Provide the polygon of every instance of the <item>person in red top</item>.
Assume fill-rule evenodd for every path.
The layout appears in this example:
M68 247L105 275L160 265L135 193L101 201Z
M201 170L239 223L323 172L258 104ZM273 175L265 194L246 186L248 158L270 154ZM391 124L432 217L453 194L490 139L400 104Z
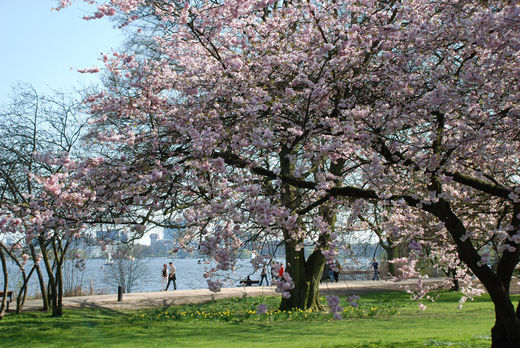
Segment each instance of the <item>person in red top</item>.
M282 279L283 277L284 270L283 263L280 267L279 272L279 278Z

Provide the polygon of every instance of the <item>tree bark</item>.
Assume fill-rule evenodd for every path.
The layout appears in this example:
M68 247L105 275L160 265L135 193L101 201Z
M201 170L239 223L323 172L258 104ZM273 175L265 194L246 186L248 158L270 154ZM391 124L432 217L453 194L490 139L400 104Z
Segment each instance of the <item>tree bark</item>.
M515 311L508 295L499 306L495 302L495 324L491 330L492 344L492 348L513 348L520 347L520 319Z
M12 260L16 265L21 273L23 282L21 287L16 298L16 313L20 313L22 308L25 301L26 294L27 290L27 284L34 268L30 271L29 278L25 271L24 266L16 257L11 250L7 248L2 244L0 244L1 251L6 253Z
M398 254L398 247L394 247L382 244L380 244L384 249L387 255L388 263L388 271L392 276L396 276L396 269L395 264L391 262L395 259Z
M304 250L295 250L296 242L285 242L286 256L286 270L291 276L294 282L294 288L289 291L291 295L290 298L282 298L280 306L280 310L290 310L296 308L304 310L309 310L316 311L324 309L319 300L319 287L321 276L324 266L325 260L320 250L315 250L306 261L304 255Z
M452 288L449 290L454 291L459 291L460 287L459 286L459 282L457 278L456 277L456 270L452 268L449 268L446 274L447 276L452 278L453 284Z
M3 289L4 295L1 302L0 307L0 320L4 317L6 309L7 298L8 286L8 282L9 278L8 274L7 265L4 252L3 251L1 247L0 249L0 259L2 266L3 275L4 281L4 287Z
M471 270L481 282L489 294L495 306L495 326L491 329L492 337L492 347L497 348L515 348L520 347L520 318L512 303L509 295L509 291L512 274L515 266L518 262L520 251L517 247L514 252L504 251L497 268L496 273L492 272L488 266L480 263L480 256L469 239L462 238L466 233L466 229L463 223L453 212L448 203L441 199L437 204L426 206L423 208L432 213L445 223L446 228L452 237L457 247L457 252L460 258ZM520 204L515 207L511 225L515 227L510 233L516 233L520 222L517 217L520 212Z
M48 311L49 307L49 300L47 291L44 279L40 268L38 263L37 258L36 252L33 244L30 244L31 256L33 260L35 269L37 274L41 293L43 305L42 310L44 311Z
M53 271L53 265L52 265L47 252L43 238L40 238L40 246L44 262L48 277L49 292L48 293L49 298L52 311L52 316L61 316L62 314L59 308L58 304L57 283Z
M57 282L57 287L56 291L57 295L56 305L57 309L55 317L56 316L62 316L63 312L63 295L64 291L63 286L63 274L62 269L63 259L61 259L58 263L57 261L56 269L56 273L55 278ZM53 315L54 317L54 312Z
M35 269L34 265L31 270L27 276L23 268L21 269L23 280L23 282L17 297L16 314L20 313L23 308L27 294L27 289L28 283Z
M295 308L306 310L321 310L322 307L319 301L319 284L320 282L325 260L321 252L320 245L317 245L315 250L306 261L303 246L303 240L294 240L289 231L284 228L283 232L286 258L286 270L290 275L294 283L294 288L289 291L291 295L290 298L282 298L280 306L280 310L289 310ZM281 203L286 207L294 211L298 206L298 189L293 188L287 184L282 184L280 195ZM288 151L287 147L283 146L280 152L280 170L283 175L288 175L292 174L293 166L288 158ZM320 242L324 242L323 237L320 237Z

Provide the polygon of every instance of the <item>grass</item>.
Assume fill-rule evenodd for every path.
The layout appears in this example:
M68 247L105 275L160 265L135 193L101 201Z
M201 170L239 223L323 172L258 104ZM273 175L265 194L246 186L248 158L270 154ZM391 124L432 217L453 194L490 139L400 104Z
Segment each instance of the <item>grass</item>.
M440 292L435 302L428 303L426 311L421 311L416 303L410 301L408 294L396 292L374 294L366 294L360 299L358 308L348 307L344 299L342 304L346 309L343 313L344 320L333 320L330 313L312 313L295 310L284 312L276 310L279 299L270 297L236 298L201 304L123 312L101 309L66 310L62 318L53 318L44 313L27 313L6 316L0 323L0 347L227 347L417 347L489 347L494 313L492 303L487 295L465 304L462 310L457 309L460 293ZM267 314L255 314L259 304L266 304Z

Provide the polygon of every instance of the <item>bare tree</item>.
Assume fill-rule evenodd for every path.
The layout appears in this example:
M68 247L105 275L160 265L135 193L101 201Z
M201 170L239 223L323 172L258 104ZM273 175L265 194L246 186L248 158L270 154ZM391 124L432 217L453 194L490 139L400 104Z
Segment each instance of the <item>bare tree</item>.
M113 262L107 265L105 273L105 277L108 281L112 281L118 285L123 287L124 291L129 293L139 281L148 271L145 261L142 256L142 249L138 248L134 245L117 244L116 249L113 255Z

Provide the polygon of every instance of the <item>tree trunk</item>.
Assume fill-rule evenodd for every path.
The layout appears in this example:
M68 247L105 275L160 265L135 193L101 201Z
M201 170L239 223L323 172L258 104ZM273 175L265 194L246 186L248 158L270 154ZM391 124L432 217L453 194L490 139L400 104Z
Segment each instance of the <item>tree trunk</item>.
M23 268L21 270L22 274L23 282L18 294L16 301L17 302L16 307L16 314L20 313L23 308L25 301L27 293L27 289L28 283L34 271L35 267L33 265L33 267L27 276Z
M280 310L289 310L295 308L316 311L324 309L319 300L319 286L325 263L325 258L321 252L329 247L330 234L326 232L320 231L318 241L312 254L305 260L303 245L304 240L294 240L288 230L283 231L286 259L286 270L290 275L294 283L294 288L289 291L291 295L290 298L283 298L280 305ZM285 207L294 211L298 208L300 193L297 189L284 182L281 186L280 197L282 203ZM279 154L280 164L280 174L289 176L293 175L294 170L294 166L289 159L290 151L285 144L283 145ZM322 204L319 209L319 214L330 227L330 231L333 231L336 219L336 212L327 204ZM345 161L340 159L337 162L330 164L330 172L339 176L344 165ZM297 223L301 224L300 217ZM339 181L335 185L340 185Z
M291 276L294 282L294 288L289 291L291 295L290 298L282 298L280 306L280 310L288 310L296 308L303 310L309 310L316 311L324 309L319 301L319 286L322 273L324 266L325 260L320 250L317 250L305 261L303 249L297 251L295 248L296 242L285 242L286 256L286 270Z
M392 276L396 276L396 268L395 264L391 262L395 259L398 254L398 247L395 247L383 245L383 247L385 250L387 255L388 263L388 273L392 275ZM387 275L381 275L384 277Z
M495 324L491 330L492 340L492 348L513 348L520 347L520 319L517 314L512 315L511 310L506 310L495 308Z
M22 285L20 289L16 298L16 313L20 313L24 303L26 295L27 289L27 284L34 268L30 271L29 278L25 271L24 266L16 257L12 252L13 251L8 249L2 244L0 244L0 248L3 254L4 251L9 256L19 269L22 275Z
M0 250L0 258L2 266L4 282L4 288L2 289L4 293L0 306L0 320L4 317L6 309L8 286L8 282L9 278L8 274L7 265L4 253L1 247Z
M63 312L63 291L64 293L63 284L63 279L62 268L63 260L59 260L61 261L57 262L56 269L56 273L55 278L57 282L56 297L56 312L55 314L53 310L53 316L62 316Z
M43 276L37 260L37 257L35 249L33 244L30 244L31 255L33 260L35 269L37 274L41 293L43 305L42 310L44 311L48 311L49 307L49 301L48 294Z
M520 251L516 244L513 252L504 251L498 265L496 273L491 270L486 264L480 264L480 256L470 240L461 238L466 234L466 229L463 223L453 212L448 203L441 199L437 203L423 208L436 216L442 221L456 244L459 257L471 270L481 282L489 294L494 304L496 320L495 325L492 329L492 347L499 348L515 348L520 347L520 318L511 301L509 294L510 284L514 268L518 263ZM520 220L518 216L520 213L520 205L516 205L515 207L511 225L516 227L508 233L515 233L519 230Z
M52 312L52 316L61 316L62 314L59 308L58 304L57 283L53 271L53 264L52 266L43 240L40 240L40 246L44 262L48 277L48 281L49 289L48 294L51 306Z
M286 270L290 275L294 283L294 288L289 291L291 295L290 298L282 298L280 306L280 310L289 310L295 308L306 310L321 310L322 308L319 302L319 285L324 265L324 258L318 245L313 253L306 262L302 245L304 240L294 240L288 230L284 229L283 232L286 257ZM292 210L297 209L299 197L298 191L287 184L282 184L280 195L281 202L286 207ZM286 175L292 174L293 170L293 166L288 156L290 152L286 146L282 146L280 153L280 164L281 174ZM296 222L301 224L301 221Z
M449 268L447 274L447 276L452 278L453 284L452 288L449 290L454 291L459 291L460 287L459 286L459 282L457 278L456 277L456 270L452 268Z
M509 296L509 289L504 287L496 283L489 288L484 284L488 290L495 306L495 324L491 330L492 338L492 348L507 348L520 347L520 318L518 308L516 312Z

